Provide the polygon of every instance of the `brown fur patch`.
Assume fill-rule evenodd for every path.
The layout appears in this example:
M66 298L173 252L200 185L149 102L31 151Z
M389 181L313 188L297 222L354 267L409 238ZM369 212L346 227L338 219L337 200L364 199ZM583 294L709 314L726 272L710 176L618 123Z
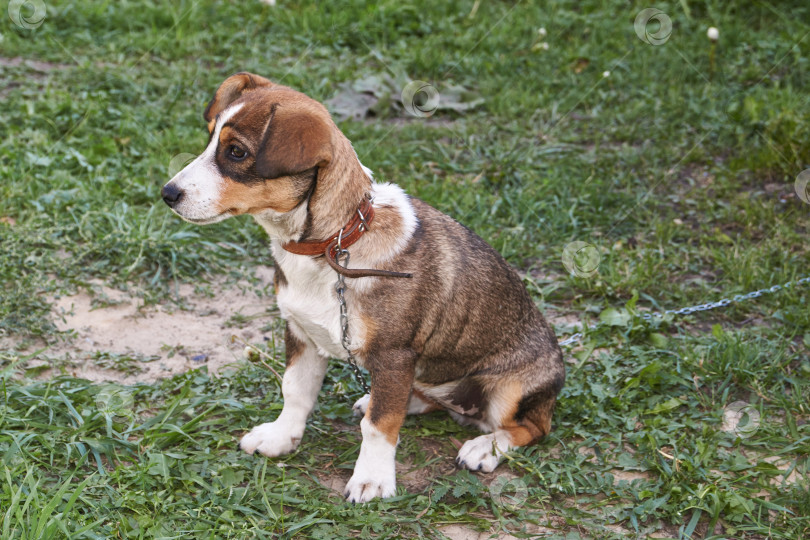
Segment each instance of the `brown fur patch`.
M383 433L389 443L393 445L397 444L400 429L404 420L404 415L401 416L397 414L388 414L381 417L372 425L382 433Z
M357 351L359 356L366 358L368 351L367 345L375 343L375 336L377 332L378 325L377 322L366 314L362 313L360 314L361 326L364 332L363 341L363 348L359 351Z
M297 182L291 177L283 178L273 183L245 184L228 177L224 177L225 185L218 202L219 212L231 212L232 215L253 214L269 209L282 213L288 212L298 206L309 189L309 185L304 182Z
M544 388L533 394L525 395L525 390L512 395L510 408L500 427L509 432L512 446L522 446L527 445L547 435L551 430L551 421L557 393L553 388ZM562 385L562 381L555 381L554 385Z
M271 87L275 84L263 77L253 74L245 72L241 72L231 76L224 81L217 90L205 110L203 116L207 123L209 132L213 131L217 115L223 110L246 92L261 87Z
M523 446L529 444L541 436L545 434L540 432L531 422L520 422L515 419L523 393L522 385L517 381L512 381L512 383L503 385L499 394L498 399L501 401L500 406L504 413L499 425L497 425L497 429L501 429L508 432L510 437L510 442L512 446Z
M290 324L288 321L285 326L285 339L286 361L286 366L288 367L292 365L300 354L302 354L306 346L300 339L295 336L290 328Z
M480 420L485 418L489 404L489 399L484 387L480 380L474 377L469 377L461 380L452 391L447 398L452 406L452 410L476 420Z
M413 354L407 351L375 350L368 350L365 362L367 368L371 374L371 393L366 415L371 424L384 433L389 442L396 444L399 430L406 415L408 402L413 382Z
M383 392L375 391L376 385L372 389L367 409L366 416L374 427L385 435L387 441L393 445L396 445L398 439L399 431L406 415L405 414L406 409L400 411L396 403L391 403L383 401L391 396L390 388ZM407 398L405 402L407 408Z
M332 159L332 130L330 124L334 126L322 106L315 108L315 101L297 99L297 93L277 91L267 94L278 101L272 105L267 126L256 159L256 172L262 177L271 179L298 173L305 170L326 165ZM279 99L281 95L290 96L284 100Z
M287 281L286 277L281 268L276 262L274 268L273 282L274 286L274 290L275 294L278 294L279 288L287 285Z
M390 206L374 206L375 218L369 229L360 240L357 249L362 250L364 256L376 260L387 258L391 257L393 248L398 244L404 233L403 229L404 225L401 214L394 208Z
M545 436L551 432L551 422L555 405L556 395L553 397L549 397L545 400L539 403L529 411L525 415L519 422L530 430L536 440Z
M536 431L527 426L516 425L514 426L504 426L502 429L508 432L511 446L516 447L529 445L537 439L542 436Z

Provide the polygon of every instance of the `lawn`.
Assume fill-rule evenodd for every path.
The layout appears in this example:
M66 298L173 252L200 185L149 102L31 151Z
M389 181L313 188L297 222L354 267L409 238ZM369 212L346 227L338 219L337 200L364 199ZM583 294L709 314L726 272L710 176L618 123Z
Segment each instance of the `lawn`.
M344 537L521 538L808 538L810 529L810 284L796 282L808 274L810 120L810 3L798 1L636 3L623 1L289 2L270 7L255 0L102 1L11 0L0 29L0 538L207 538ZM457 443L477 435L440 413L408 418L400 438L397 497L354 507L338 494L355 462L361 436L350 406L360 393L348 367L333 363L300 450L281 459L250 458L235 447L242 433L280 411L279 373L284 365L283 333L265 267L273 265L264 232L244 217L201 228L184 223L160 201L160 188L181 164L207 144L202 110L223 78L240 70L255 72L328 103L361 159L381 181L392 181L473 229L508 258L563 340L581 329L583 336L565 346L567 377L549 438L513 452L493 474L475 474L453 468ZM400 94L410 80L425 81L439 96L438 108L418 116L402 107ZM767 292L704 311L645 318L644 313L718 301L766 288ZM120 319L103 342L80 322L102 325L114 312ZM214 321L212 330L186 335L181 319ZM196 349L189 337L212 340Z

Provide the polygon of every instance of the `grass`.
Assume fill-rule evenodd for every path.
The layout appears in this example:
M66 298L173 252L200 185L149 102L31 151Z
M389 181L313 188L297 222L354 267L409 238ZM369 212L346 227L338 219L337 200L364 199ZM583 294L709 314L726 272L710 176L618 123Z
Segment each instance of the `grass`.
M632 316L640 309L665 309L720 299L794 279L807 270L808 206L793 191L794 178L810 165L809 8L805 2L675 2L656 4L674 23L669 41L655 47L637 38L632 21L647 4L609 0L580 2L288 3L271 9L251 0L69 3L47 0L47 17L37 29L18 28L6 17L0 25L3 112L0 123L0 334L24 341L0 351L2 406L0 410L0 534L3 538L342 537L439 537L445 525L551 537L800 538L810 535L810 408L810 314L806 285L690 317L646 322ZM240 218L202 229L179 222L158 200L173 155L202 150L206 140L201 110L222 78L241 69L259 73L326 101L348 82L381 75L430 81L440 93L461 85L484 103L462 113L442 109L427 121L408 117L394 107L377 107L372 118L339 121L366 165L474 229L522 271L539 305L598 324L568 356L568 376L549 439L517 452L492 476L452 470L453 443L475 435L438 414L407 419L398 456L409 471L394 500L350 506L323 484L328 477L348 478L361 439L349 408L358 391L348 369L334 364L300 450L280 460L249 459L234 447L239 434L280 409L279 386L271 371L250 364L215 378L201 369L156 383L114 388L127 407L103 407L112 387L62 376L45 380L24 375L34 357L23 345L68 338L55 332L49 297L91 286L92 279L123 288L136 284L149 304L171 295L176 284L226 274L242 276L269 260L265 237L256 224ZM601 256L597 275L586 278L566 273L561 256L566 243L588 241ZM736 400L751 404L760 415L758 430L742 437L721 429L726 408ZM136 371L137 360L109 350L95 361ZM268 324L268 355L280 358L279 324ZM492 478L506 474L517 477L499 497ZM721 31L714 53L705 31L710 25Z

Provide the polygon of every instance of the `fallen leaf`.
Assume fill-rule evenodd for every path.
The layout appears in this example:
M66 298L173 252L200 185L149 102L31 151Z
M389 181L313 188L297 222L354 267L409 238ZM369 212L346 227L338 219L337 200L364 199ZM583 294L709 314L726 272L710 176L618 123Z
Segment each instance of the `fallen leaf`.
M458 112L463 112L475 108L484 102L483 98L479 97L473 92L460 85L450 85L438 88L440 97L438 105L438 110L452 110Z
M590 62L587 58L580 57L575 60L573 67L573 71L578 74L586 69Z
M411 79L404 75L392 76L386 73L380 73L369 75L351 82L345 82L338 85L338 92L324 103L333 115L342 120L348 119L359 120L369 116L384 116L391 114L402 116L409 116L402 102L402 91ZM436 88L439 95L437 110L447 110L461 113L479 106L485 100L476 93L461 85L448 85Z

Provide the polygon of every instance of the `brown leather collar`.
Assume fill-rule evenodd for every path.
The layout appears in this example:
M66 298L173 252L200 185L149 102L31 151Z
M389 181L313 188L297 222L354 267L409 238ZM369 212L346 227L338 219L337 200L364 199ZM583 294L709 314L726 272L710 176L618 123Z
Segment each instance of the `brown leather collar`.
M371 200L367 197L361 203L353 215L351 220L338 232L326 240L320 241L315 241L309 240L301 242L290 241L282 245L283 249L289 252L300 255L317 256L323 256L327 248L335 241L333 257L337 250L337 245L336 241L342 231L341 244L341 248L347 248L356 242L368 228L374 218L374 209Z
M356 242L369 228L375 215L371 197L366 195L349 222L339 231L327 240L319 241L288 242L282 245L282 249L295 254L319 257L324 255L328 264L337 272L347 277L353 278L364 277L412 277L412 274L370 269L349 269L342 266L335 260L339 250L345 250Z

